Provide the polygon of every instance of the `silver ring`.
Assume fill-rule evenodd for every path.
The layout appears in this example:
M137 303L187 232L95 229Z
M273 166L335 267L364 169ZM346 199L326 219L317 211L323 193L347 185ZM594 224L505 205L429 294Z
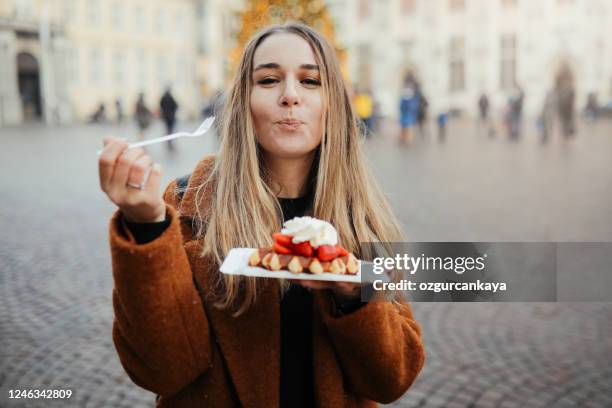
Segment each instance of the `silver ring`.
M135 189L144 190L145 188L145 187L144 183L142 183L138 184L129 182L125 185L128 187L137 188Z
M125 186L135 188L140 190L144 190L147 183L151 174L151 171L152 167L149 167L146 171L142 182L138 184L129 182L129 180Z

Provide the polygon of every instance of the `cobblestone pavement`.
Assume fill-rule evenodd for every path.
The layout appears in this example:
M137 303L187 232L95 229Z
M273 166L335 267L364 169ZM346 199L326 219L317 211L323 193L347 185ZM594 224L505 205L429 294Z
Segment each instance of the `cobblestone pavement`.
M110 297L112 285L107 236L108 221L114 209L98 188L96 152L105 134L134 135L133 127L78 126L52 129L33 125L0 129L1 191L0 228L0 407L153 407L154 395L131 384L119 363L111 341L112 306ZM415 140L411 148L400 148L388 137L369 140L366 144L368 155L411 239L419 241L612 241L612 172L610 124L583 128L577 140L567 143L557 140L542 146L532 134L514 143L501 136L491 139L474 132L470 123L452 126L445 144L430 136ZM612 303L558 303L486 304L414 303L415 316L422 325L427 352L427 366L407 394L392 407L612 407ZM162 145L149 148L151 155L165 166L164 182L189 172L200 156L216 150L215 136L179 141L177 154L167 153ZM8 400L8 389L50 389L71 389L73 394L69 401ZM162 132L160 128L153 128L150 138Z

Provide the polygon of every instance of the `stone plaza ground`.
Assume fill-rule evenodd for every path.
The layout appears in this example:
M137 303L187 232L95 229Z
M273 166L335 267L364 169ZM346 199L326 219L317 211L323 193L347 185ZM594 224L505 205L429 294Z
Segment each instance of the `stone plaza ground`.
M106 133L134 138L135 129L130 125L78 126L51 128L35 125L0 129L0 192L0 407L153 407L154 395L133 385L120 365L111 340L112 311L111 298L112 283L107 225L114 208L99 189L96 154ZM581 124L577 138L566 142L557 136L544 145L527 123L522 137L513 141L500 132L491 138L473 122L451 122L447 138L442 143L430 128L430 134L415 137L409 148L394 141L394 129L388 126L365 143L365 151L411 241L567 241L612 242L612 123ZM413 303L415 316L422 326L427 355L426 367L406 395L391 406L406 407L612 407L612 302L558 303ZM149 148L150 155L165 166L164 183L190 172L200 157L219 148L214 134L177 142L177 152L168 153L163 145ZM9 389L51 389L73 390L70 400L8 400ZM147 137L161 136L162 129L158 124ZM181 124L186 130L198 124Z

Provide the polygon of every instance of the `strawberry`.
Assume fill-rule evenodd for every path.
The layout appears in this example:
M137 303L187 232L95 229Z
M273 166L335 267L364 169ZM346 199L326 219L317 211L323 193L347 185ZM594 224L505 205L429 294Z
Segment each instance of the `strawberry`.
M286 235L279 233L273 233L272 236L275 242L276 242L283 246L288 247L292 244L292 237L288 235Z
M291 254L291 250L288 248L282 245L277 242L276 241L273 245L273 251L278 254Z
M310 243L308 241L296 244L292 244L292 248L291 248L294 254L303 256L308 257L312 257L314 252L312 247Z
M322 245L317 248L317 258L321 261L330 261L339 256L339 252L338 248L334 245Z
M338 248L339 256L346 256L348 255L348 251L338 244L336 246L337 250Z

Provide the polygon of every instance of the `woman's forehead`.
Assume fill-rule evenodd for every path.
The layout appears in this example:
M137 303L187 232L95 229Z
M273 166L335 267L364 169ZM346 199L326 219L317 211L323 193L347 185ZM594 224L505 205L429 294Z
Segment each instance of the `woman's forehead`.
M263 65L270 64L278 64L280 69L288 69L286 70L299 69L303 65L316 65L316 58L308 42L298 35L289 33L277 33L269 36L259 45L254 54L253 61L254 70Z

